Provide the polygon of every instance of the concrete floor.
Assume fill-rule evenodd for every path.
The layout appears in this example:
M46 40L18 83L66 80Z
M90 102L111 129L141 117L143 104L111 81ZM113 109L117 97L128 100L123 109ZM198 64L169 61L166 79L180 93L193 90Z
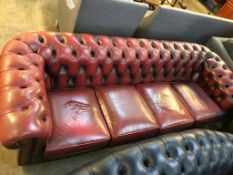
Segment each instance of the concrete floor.
M0 50L6 42L17 34L24 32L37 31L57 31L56 24L56 19L58 11L57 6L57 0L0 0L0 22L1 26L0 31ZM46 175L55 175L64 174L69 171L74 169L78 166L80 166L86 162L86 157L90 157L90 154L74 156L41 164L22 167L18 166L16 161L17 159L17 151L13 150L8 150L1 146L0 147L0 175ZM203 6L196 0L185 0L186 5L188 10L198 11L204 13L208 13L208 10ZM92 159L105 155L108 150L107 149L104 153L99 151L91 154Z
M0 31L1 32L0 37L0 50L6 42L16 35L23 32L42 31L57 31L56 24L56 19L58 11L58 0L4 0L0 0L0 22L1 26ZM197 0L184 0L184 2L187 6L187 10L195 11L207 14L209 13L209 10L204 6ZM180 7L177 5L178 9Z
M2 48L6 41L10 39L16 35L23 32L42 31L57 31L56 26L56 20L58 9L58 0L0 0L0 22L1 26L0 31L0 48Z

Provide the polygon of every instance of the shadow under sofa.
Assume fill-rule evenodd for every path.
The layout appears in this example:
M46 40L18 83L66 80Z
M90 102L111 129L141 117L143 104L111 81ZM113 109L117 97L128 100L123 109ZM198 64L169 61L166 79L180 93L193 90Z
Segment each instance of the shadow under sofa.
M219 56L204 46L194 43L167 41L101 36L96 36L85 34L39 32L22 34L8 42L2 52L0 59L0 99L5 102L0 109L0 125L1 129L0 138L2 144L9 148L19 148L19 165L37 162L42 153L45 160L56 158L67 155L99 149L112 145L116 145L155 136L157 134L177 131L219 119L233 107L233 73Z

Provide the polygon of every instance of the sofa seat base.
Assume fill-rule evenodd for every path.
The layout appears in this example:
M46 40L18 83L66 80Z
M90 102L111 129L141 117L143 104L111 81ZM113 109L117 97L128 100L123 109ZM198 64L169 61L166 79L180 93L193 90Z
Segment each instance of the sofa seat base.
M111 144L117 144L131 141L136 139L150 136L154 136L157 132L159 127L156 120L151 111L134 86L124 85L126 86L108 86L95 88L95 91L103 113L105 117L109 130L111 134Z
M46 157L51 158L64 155L96 149L106 146L110 140L110 136L106 125L97 101L93 90L86 88L77 89L67 90L67 89L49 92L50 109L51 109L53 124L52 133L46 147Z
M92 88L62 89L53 90L48 93L53 124L52 132L46 147L46 156L48 159L65 155L98 149L104 147L110 144L112 145L129 142L154 136L159 132L164 133L178 131L193 126L194 123L200 123L207 121L215 120L222 112L218 106L213 101L197 84L193 83L148 83L135 86L133 85L125 85L103 86Z
M183 103L178 98L176 93L170 85L169 83L147 83L149 84L145 84L137 86L137 88L140 93L143 97L153 112L153 113L160 125L160 131L164 133L166 132L177 131L191 126L194 122L194 120L191 114L185 107Z
M183 101L187 108L192 114L196 122L196 124L202 124L211 121L215 120L220 116L224 113L223 112L218 106L205 92L198 84L194 83L175 83L173 85L179 96Z

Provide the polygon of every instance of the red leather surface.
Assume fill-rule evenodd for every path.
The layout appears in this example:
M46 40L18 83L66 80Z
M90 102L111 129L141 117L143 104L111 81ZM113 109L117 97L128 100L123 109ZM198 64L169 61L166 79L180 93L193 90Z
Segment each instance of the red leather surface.
M172 81L178 82L184 80L195 81L207 74L211 77L209 80L213 80L213 77L220 72L224 72L224 80L214 78L214 81L208 81L206 79L207 86L213 90L208 90L222 108L229 109L233 107L233 93L232 86L227 86L233 83L233 75L232 71L223 70L219 71L219 69L224 63L221 58L204 46L193 43L170 41L164 41L143 39L115 37L99 36L95 36L87 34L53 33L51 32L39 32L35 33L28 33L19 35L9 42L4 48L2 54L13 54L22 55L33 52L39 54L45 59L46 65L46 84L48 89L52 88L90 86L120 84L135 84L165 81L169 82ZM215 63L214 70L212 64L213 60L217 60ZM211 82L215 82L213 87ZM228 67L225 64L224 69Z
M71 87L90 86L94 87L99 85L132 84L147 83L157 81L169 81L196 80L200 71L200 67L207 57L202 53L209 51L207 47L192 43L177 42L130 38L99 36L95 36L86 34L53 33L45 32L31 33L18 36L13 40L9 42L3 51L5 54L14 52L15 53L24 54L28 52L35 52L43 57L46 62L47 83L51 88Z
M169 84L170 83L155 83L151 84L137 85L137 89L145 100L153 112L156 119L160 125L160 132L164 133L165 132L169 132L179 130L186 128L190 126L194 123L194 120L191 115L182 103L177 97L176 93Z
M44 82L44 61L42 57L36 54L32 53L28 53L23 56L14 54L5 55L0 57L0 98L1 102L0 111L0 129L1 127L0 137L1 143L8 147L15 147L20 145L19 143L33 138L37 138L46 143L48 136L49 138L52 122L51 124L51 119L48 101L47 100L47 94Z
M49 92L49 98L52 116L53 123L53 127L51 136L46 147L46 154L48 158L69 154L77 152L81 152L96 149L107 145L107 144L110 139L110 135L99 107L93 90L85 88L81 88L83 89L63 90Z
M208 87L213 90L208 90L222 108L229 109L233 107L233 94L232 87L224 88L233 82L233 75L232 71L223 70L227 68L226 64L223 69L219 71L224 63L220 57L204 46L193 43L170 41L163 41L143 39L114 37L100 36L95 36L87 34L54 33L50 32L37 32L35 33L28 33L17 36L6 44L2 52L3 55L8 54L24 55L33 52L42 56L45 60L47 68L46 71L46 80L47 88L90 86L118 84L132 84L147 83L155 81L175 81L188 80L195 81L199 78L207 74L211 77L209 80L220 72L224 74L223 78L228 80L221 81L217 78L214 78L214 87L210 83L211 81L206 81ZM212 91L221 91L220 95ZM215 65L213 70L213 60L219 60L214 62ZM207 59L211 61L206 62Z
M200 86L195 83L176 83L172 85L178 93L181 98L187 106L195 119L196 123L203 123L209 121L214 120L223 114L223 112L211 98L200 88Z
M17 36L7 43L2 52L0 59L0 99L3 103L0 108L0 140L6 147L15 147L18 142L22 142L26 140L37 139L42 140L45 144L50 135L53 122L51 119L49 104L47 97L47 90L65 88L90 87L94 87L102 85L135 85L162 81L169 82L178 82L187 81L198 82L202 87L218 104L223 110L233 109L233 73L225 64L220 57L204 46L193 43L170 41L163 41L143 39L100 36L95 36L87 34L54 33L50 32L36 32L34 33L28 33ZM212 113L217 111L214 106ZM132 101L132 106L134 106L135 101ZM127 120L128 123L132 122L134 126L134 122Z
M95 91L104 116L111 134L111 144L118 144L124 142L129 142L129 141L155 135L158 129L157 123L152 113L141 97L133 86L109 86L105 87L99 87L95 88Z
M221 108L226 110L228 109L232 109L233 107L233 72L217 54L213 52L209 52L211 53L208 53L208 60L205 61L204 66L203 64L204 70L200 73L202 73L200 77L200 84L205 91L211 96L212 96Z

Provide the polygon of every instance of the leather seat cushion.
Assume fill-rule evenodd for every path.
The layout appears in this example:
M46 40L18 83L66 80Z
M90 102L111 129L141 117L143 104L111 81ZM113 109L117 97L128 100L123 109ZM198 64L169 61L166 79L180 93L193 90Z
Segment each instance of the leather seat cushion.
M156 119L160 125L160 132L168 132L180 130L186 128L190 126L194 123L194 120L192 116L185 107L179 99L176 93L170 85L169 83L155 83L151 84L146 84L138 85L137 88L140 93L147 103L153 112Z
M53 127L51 136L46 147L46 155L48 158L55 157L72 153L86 151L103 147L107 145L110 139L110 135L98 104L98 102L95 96L93 89L83 88L79 88L79 89L50 91L48 94L50 103L51 113L52 113Z
M217 119L219 116L223 114L223 112L218 106L204 91L198 84L194 83L174 83L173 86L179 95L179 96L183 101L189 109L195 119L196 123L203 123Z
M100 87L94 88L101 107L103 113L109 129L111 134L111 144L118 144L122 142L128 142L137 139L155 135L158 129L158 125L151 111L147 105L134 86L118 85L120 86L110 86Z

